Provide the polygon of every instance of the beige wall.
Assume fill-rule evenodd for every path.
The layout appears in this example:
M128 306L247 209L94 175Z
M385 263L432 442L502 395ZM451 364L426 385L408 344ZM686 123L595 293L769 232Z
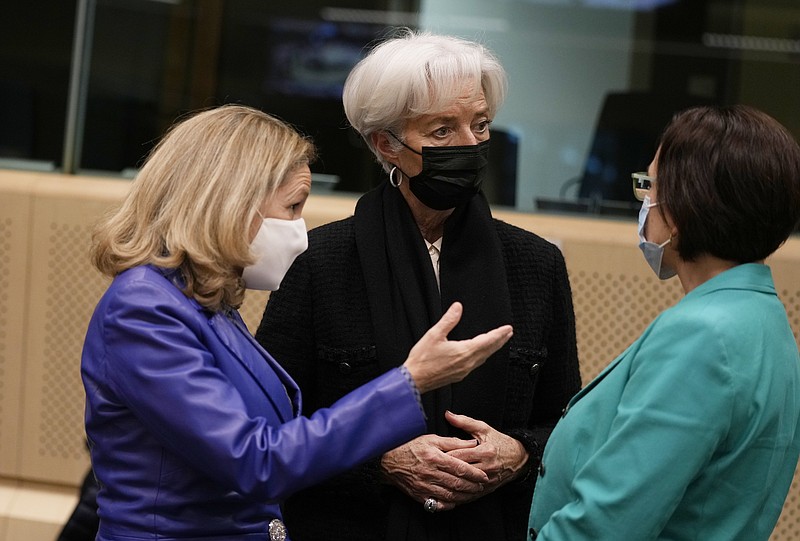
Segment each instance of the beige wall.
M84 334L92 309L108 282L88 264L87 253L90 229L97 216L123 197L130 182L122 180L0 170L0 541L53 540L76 502L78 484L89 465L83 436L83 392L79 375L79 358ZM660 283L641 260L633 222L530 214L496 211L498 217L546 237L560 246L567 261L575 304L579 352L586 382L630 343L659 312L682 296L677 280ZM800 335L800 239L794 237L770 260L782 300L786 305L796 338ZM312 196L304 213L310 228L351 214L356 201L353 197ZM785 511L772 539L776 541L800 538L800 489L795 481ZM252 331L258 324L267 294L248 294L241 312Z

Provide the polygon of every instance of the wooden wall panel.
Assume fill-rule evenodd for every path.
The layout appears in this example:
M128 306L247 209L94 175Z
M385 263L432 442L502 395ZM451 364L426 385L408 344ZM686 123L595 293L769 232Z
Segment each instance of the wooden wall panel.
M90 267L87 257L90 229L100 213L121 200L128 188L128 181L96 178L0 171L0 412L0 539L4 533L27 532L37 538L54 537L76 498L71 493L76 489L88 465L83 432L83 391L79 375L80 350L90 314L109 281ZM559 245L565 256L573 292L582 376L585 384L630 344L659 312L677 302L683 296L677 279L661 283L647 267L638 249L635 222L519 213L497 209L495 216L534 232ZM785 305L796 337L800 343L800 238L794 237L770 259L780 296ZM312 196L304 212L309 228L351 215L355 204L354 196ZM781 518L771 541L800 540L800 488L797 475ZM251 332L258 326L268 293L248 291L241 312ZM25 508L34 501L47 502L54 507L39 524Z

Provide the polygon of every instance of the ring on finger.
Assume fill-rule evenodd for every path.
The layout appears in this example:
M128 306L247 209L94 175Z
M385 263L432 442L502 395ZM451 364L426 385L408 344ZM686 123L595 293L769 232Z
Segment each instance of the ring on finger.
M426 512L433 513L437 511L438 507L438 502L436 499L432 498L427 498L424 503L423 506Z

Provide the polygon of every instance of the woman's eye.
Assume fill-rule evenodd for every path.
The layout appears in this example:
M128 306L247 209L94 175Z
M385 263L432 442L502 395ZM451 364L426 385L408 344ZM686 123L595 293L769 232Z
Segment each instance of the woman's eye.
M488 131L492 121L487 119L478 123L475 128L476 133L483 133L487 131Z
M450 129L447 127L440 127L433 132L434 136L439 137L445 137L450 134Z

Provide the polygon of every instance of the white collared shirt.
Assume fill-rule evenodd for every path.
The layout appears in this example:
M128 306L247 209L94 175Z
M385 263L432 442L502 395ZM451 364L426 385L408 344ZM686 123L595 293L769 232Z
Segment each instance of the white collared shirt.
M439 274L439 260L442 242L442 237L441 237L433 243L431 243L424 239L426 244L433 268L437 283L438 287L440 283Z

